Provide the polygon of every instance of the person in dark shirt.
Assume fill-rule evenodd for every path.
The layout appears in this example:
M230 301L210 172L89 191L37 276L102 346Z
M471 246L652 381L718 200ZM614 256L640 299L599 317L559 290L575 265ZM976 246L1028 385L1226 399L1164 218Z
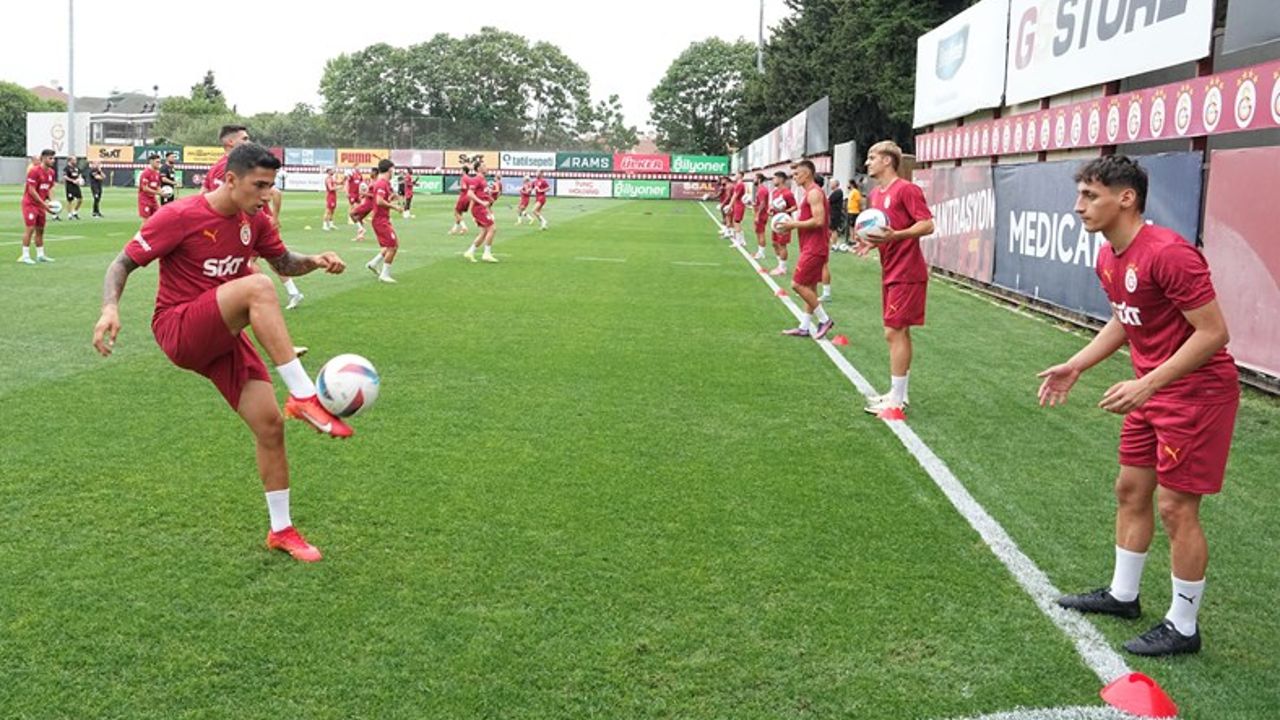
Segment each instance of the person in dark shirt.
M103 189L103 185L105 178L105 174L100 165L96 160L89 163L89 182L93 199L93 209L92 216L98 218L104 217L100 211L100 205Z
M69 219L79 220L78 211L82 202L82 192L81 187L84 182L76 156L68 156L64 171L65 191Z
M159 171L161 178L161 183L160 204L164 205L177 199L177 189L176 172L175 168L177 161L177 157L176 153L171 152L166 154L164 162ZM164 190L167 186L168 191Z

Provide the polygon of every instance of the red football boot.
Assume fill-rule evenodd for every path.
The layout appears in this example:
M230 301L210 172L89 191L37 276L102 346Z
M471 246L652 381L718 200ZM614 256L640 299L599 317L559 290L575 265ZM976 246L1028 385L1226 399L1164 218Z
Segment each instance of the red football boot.
M304 562L316 562L322 560L322 555L320 551L305 540L292 525L277 532L269 532L266 543L269 548L282 550L290 554L294 559Z
M339 438L347 438L353 435L353 429L326 409L315 395L304 399L300 399L290 395L285 404L284 412L287 417L304 421L309 424L320 433Z

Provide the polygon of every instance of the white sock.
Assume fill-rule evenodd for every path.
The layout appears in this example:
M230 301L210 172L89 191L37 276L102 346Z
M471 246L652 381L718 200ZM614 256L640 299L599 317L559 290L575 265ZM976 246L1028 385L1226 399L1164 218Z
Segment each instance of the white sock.
M316 389L312 380L307 374L299 359L295 358L287 363L277 366L277 370L292 396L299 399L311 397L316 394Z
M812 316L807 313L803 313L801 317L799 328L802 330L810 330L812 326Z
M45 250L43 245L36 247L37 258L41 258L45 257Z
M485 246L484 249L483 256L486 257L492 257L491 247L489 246Z
M25 259L30 259L30 246L23 246L21 250L21 257Z
M270 520L271 532L278 532L292 525L289 506L289 489L265 492Z
M377 268L380 264L384 262L383 256L380 251L376 256L367 263L367 266L373 268Z
M819 323L826 323L830 319L824 308L820 305L818 305L815 310L814 313Z
M1197 616L1205 585L1205 580L1193 581L1182 580L1172 576L1173 595L1170 608L1165 618L1173 623L1178 632L1186 636L1195 635L1197 627Z
M903 377L903 385L904 399L909 396L909 370Z
M289 295L296 295L301 294L294 280L291 278L286 280L285 280L283 284Z
M380 277L385 278L390 278L391 276L390 271L391 263L384 262L381 269Z
M890 394L891 402L896 405L902 405L905 398L906 386L906 376L891 376L891 387Z
M1115 546L1115 563L1113 575L1110 586L1110 593L1116 599L1123 602L1133 601L1138 597L1141 578L1147 554L1129 551L1119 546Z
M779 260L778 263L778 267L782 269L784 273L787 269L787 262L784 260Z
M821 292L819 293L822 295L830 295L830 284L821 284L820 287Z

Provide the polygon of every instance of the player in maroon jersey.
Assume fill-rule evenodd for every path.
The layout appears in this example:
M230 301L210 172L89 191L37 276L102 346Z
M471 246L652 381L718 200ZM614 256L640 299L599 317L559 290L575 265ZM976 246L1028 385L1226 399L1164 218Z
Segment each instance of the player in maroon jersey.
M357 234L352 238L353 242L363 241L366 237L365 220L375 209L375 201L370 189L370 184L363 174L356 170L359 180L357 186L357 192L358 202L350 208L349 221L357 227ZM370 179L376 179L376 167L370 175Z
M745 238L742 226L746 208L745 201L746 188L743 173L734 173L732 177L729 192L729 209L728 218L732 232L734 243L745 248ZM754 258L758 261L764 258L763 252L759 251Z
M214 190L222 184L226 168L227 156L236 146L251 141L246 126L235 124L228 124L221 127L219 134L219 141L224 150L224 155L207 171L202 186L202 192L209 192Z
M502 179L501 174L495 170L494 174L488 181L488 185L489 193L492 199L490 206L491 209L496 206L497 202L503 194Z
M25 228L22 240L22 249L18 262L31 265L41 262L54 262L44 252L44 229L46 225L46 213L51 212L50 194L55 183L55 176L52 169L55 159L55 150L47 149L42 151L37 161L28 168L23 194L20 206ZM33 240L36 246L37 257L34 261L30 256L30 246Z
M784 335L823 339L834 325L818 299L817 286L821 278L822 269L828 260L830 248L827 242L827 218L830 211L826 194L815 181L815 167L810 160L802 160L793 165L793 173L802 195L797 214L793 219L778 223L782 232L799 231L800 254L793 274L792 287L806 305L798 327L784 331Z
M414 195L416 182L416 178L411 168L405 168L402 177L403 192L401 194L403 201L402 218L407 219L411 217L411 207Z
M472 166L464 164L461 168L462 174L459 179L459 195L454 207L454 223L449 234L454 235L467 233L467 229L464 219L464 214L470 209L470 197L468 193L468 180L472 175Z
M376 179L370 188L369 197L373 204L371 223L380 248L379 253L365 266L383 283L396 283L391 274L391 267L398 251L398 240L390 219L390 210L402 211L402 206L395 202L395 194L390 183L395 163L388 159L382 159L376 169Z
M753 190L754 200L752 205L754 222L753 226L757 241L757 254L762 257L766 246L766 231L770 210L769 206L770 194L766 177L761 173L757 173L754 178Z
M1156 508L1169 538L1172 570L1172 596L1169 610L1159 624L1123 646L1134 654L1156 656L1199 652L1201 640L1197 619L1205 584L1209 552L1199 516L1202 498L1221 491L1239 400L1238 371L1226 347L1230 336L1202 253L1175 232L1143 220L1149 178L1138 163L1120 154L1089 161L1075 176L1078 193L1075 209L1089 232L1101 232L1109 243L1099 249L1095 271L1112 308L1112 317L1095 338L1066 362L1041 372L1040 405L1062 405L1080 375L1128 344L1136 379L1116 383L1104 393L1098 407L1125 417L1120 435L1114 572L1109 587L1058 599L1062 607L1135 619L1141 615L1138 587L1153 533Z
M347 170L346 190L350 215L361 202L362 198L361 185L365 181L358 167L353 166Z
M269 201L280 162L265 148L248 142L229 153L223 182L215 190L174 201L147 221L107 269L101 315L94 329L93 347L104 356L110 356L121 328L118 305L130 273L158 259L161 264L152 328L157 342L174 364L209 378L254 434L258 469L265 489L271 527L266 545L289 552L296 559L313 563L322 555L294 529L289 512L289 475L282 418L267 369L244 330L249 327L270 358L289 391L283 414L305 422L324 435L349 438L353 430L323 407L316 395L316 388L295 354L273 284L266 275L249 270L254 256L262 256L282 275L299 275L319 269L340 274L346 266L336 254L303 255L289 251L282 243L275 225L260 212Z
M161 176L159 172L161 161L159 154L152 154L148 159L148 165L139 175L137 191L138 201L138 214L144 221L152 216L160 207L160 198Z
M543 171L539 170L536 173L533 184L533 188L535 196L535 204L533 212L540 224L540 230L545 231L548 229L548 223L543 213L551 187L550 182L543 175Z
M476 159L473 168L475 174L463 177L463 190L470 205L472 216L480 230L479 234L464 253L464 258L472 262L476 262L474 253L477 248L483 247L482 261L492 263L499 262L492 254L492 246L496 229L490 208L493 201L484 172L484 160Z
M924 326L929 270L920 246L920 238L935 232L932 215L920 187L898 176L903 151L893 141L880 141L869 148L866 163L869 175L878 183L870 194L869 207L880 209L888 218L888 229L872 238L859 239L855 252L864 257L872 248L879 249L882 271L882 320L890 357L890 392L870 401L864 410L875 415L891 410L900 410L909 404L909 374L913 351L910 326Z
M520 197L517 215L517 225L523 224L527 218L531 223L533 219L529 217L528 210L533 192L533 183L531 177L526 174L523 178L522 184L519 190Z
M337 196L338 178L336 177L334 168L330 167L325 169L325 178L324 183L326 207L323 222L323 231L329 231L336 230L336 226L333 221L337 203Z
M797 211L797 202L789 184L789 176L783 171L776 171L773 177L773 186L769 194L769 217L771 223L773 216L784 213L794 217ZM788 249L791 242L791 230L781 231L775 226L772 230L772 242L777 262L777 266L769 274L773 276L782 276L787 273Z

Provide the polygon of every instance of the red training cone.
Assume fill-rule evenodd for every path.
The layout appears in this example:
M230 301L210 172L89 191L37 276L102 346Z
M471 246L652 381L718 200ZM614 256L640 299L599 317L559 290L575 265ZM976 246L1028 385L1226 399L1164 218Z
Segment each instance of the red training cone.
M1118 709L1136 716L1164 718L1177 716L1177 706L1153 679L1143 673L1132 672L1113 681L1101 690L1100 695L1105 702Z
M759 267L758 269L758 273L761 274L766 274L770 271L763 267Z
M878 419L889 421L905 421L906 417L902 408L888 408L877 415Z
M780 289L775 293L777 297L782 298L783 298L787 297L787 293L784 289Z
M849 345L849 340L846 336L841 334L834 337L831 341L833 345L840 346L845 346Z

